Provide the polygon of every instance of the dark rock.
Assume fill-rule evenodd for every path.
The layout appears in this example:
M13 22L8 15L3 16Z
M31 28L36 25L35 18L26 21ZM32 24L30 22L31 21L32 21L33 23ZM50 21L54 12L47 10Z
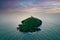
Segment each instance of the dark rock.
M20 27L17 27L18 30L22 32L33 32L41 30L40 28L37 28L41 26L42 22L40 19L32 17L30 17L26 19L21 22L22 24L17 25Z

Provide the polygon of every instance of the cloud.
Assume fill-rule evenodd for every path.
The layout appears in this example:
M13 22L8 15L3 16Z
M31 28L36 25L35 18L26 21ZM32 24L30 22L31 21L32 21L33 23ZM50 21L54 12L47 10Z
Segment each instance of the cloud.
M57 8L57 11L59 7L60 9L60 1L58 0L1 0L0 3L0 10L8 12L6 11L10 12L8 11L13 12L26 12L30 10L31 12L32 9L36 11L45 11L45 9L47 13L47 10L53 12L50 10L56 10ZM24 11L25 10L27 11Z
M2 10L6 9L4 10L11 8L23 7L24 8L28 6L30 6L39 2L51 1L49 0L0 0L0 9L4 9Z

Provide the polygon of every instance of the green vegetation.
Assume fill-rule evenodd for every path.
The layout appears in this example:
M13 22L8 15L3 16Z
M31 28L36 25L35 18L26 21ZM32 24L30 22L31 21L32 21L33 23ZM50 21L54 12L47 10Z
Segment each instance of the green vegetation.
M36 18L32 17L26 19L21 22L22 24L17 25L20 27L16 28L20 30L18 31L27 32L34 32L40 30L38 27L41 26L42 22L42 21Z

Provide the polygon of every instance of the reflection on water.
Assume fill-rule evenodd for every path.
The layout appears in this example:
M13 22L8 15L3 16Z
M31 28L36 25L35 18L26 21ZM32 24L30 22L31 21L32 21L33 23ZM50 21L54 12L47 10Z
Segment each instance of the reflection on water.
M37 30L31 31L32 32L41 31L41 29L39 28L35 29ZM17 31L25 33L28 33L24 31L21 31L21 30L17 28ZM29 31L28 30L28 32L29 32Z
M16 30L16 27L18 27L19 21L18 24L14 24L14 23L10 21L11 22L4 22L3 20L1 21L0 19L0 40L60 40L60 14L43 14L45 15L41 14L37 14L39 15L34 15L42 19L42 23L43 22L41 27L39 27L43 30L36 32L29 33L31 32L26 33L20 32ZM3 21L3 22L2 23L2 21Z

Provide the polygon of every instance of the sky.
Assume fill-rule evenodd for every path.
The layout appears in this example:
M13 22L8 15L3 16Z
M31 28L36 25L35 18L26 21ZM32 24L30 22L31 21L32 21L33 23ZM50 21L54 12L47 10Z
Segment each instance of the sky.
M0 0L0 12L4 12L11 13L9 12L14 13L12 12L20 13L24 13L22 12L27 13L38 13L36 12L41 13L59 13L60 11L60 0Z

